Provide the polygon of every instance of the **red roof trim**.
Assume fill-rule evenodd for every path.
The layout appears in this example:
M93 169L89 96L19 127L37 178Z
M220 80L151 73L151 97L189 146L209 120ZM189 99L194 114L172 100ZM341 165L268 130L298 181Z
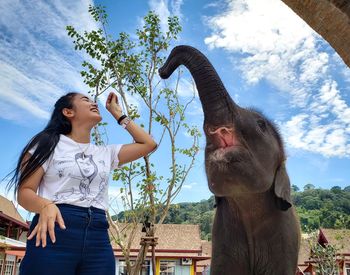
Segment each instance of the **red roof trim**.
M6 245L6 247L1 247L7 250L12 250L25 251L26 249L26 247L22 247L10 245Z
M328 244L328 242L327 238L326 238L324 233L323 232L321 228L319 230L318 242L321 246L325 246L323 245Z
M169 255L156 255L156 258L189 258L200 261L202 260L206 260L211 259L211 257L205 256L189 256L173 255L175 256Z
M21 250L5 250L5 254L12 255L22 258L24 257L25 253L25 251Z
M211 259L211 257L205 256L192 256L184 255L186 256L176 255L156 255L155 258L160 259L177 259L186 258L190 258L197 261L207 260ZM122 255L116 255L115 253L115 257L122 259L125 257ZM137 258L137 254L136 256L131 256L132 259ZM149 256L147 256L146 259L151 259L151 257Z
M200 249L193 250L175 249L155 249L155 252L161 252L170 253L174 252L179 253L202 253L202 250ZM113 248L114 252L115 251L121 252L122 250L119 248ZM130 252L137 252L140 250L138 249L130 249ZM152 250L151 246L148 251L149 252L153 251Z

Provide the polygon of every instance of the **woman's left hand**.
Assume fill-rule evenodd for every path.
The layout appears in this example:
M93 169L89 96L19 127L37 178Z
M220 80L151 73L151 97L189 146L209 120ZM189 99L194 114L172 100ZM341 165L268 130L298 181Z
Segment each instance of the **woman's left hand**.
M110 93L106 101L106 109L117 119L118 119L122 116L123 112L121 106L119 105L119 101L117 96L115 93L111 92Z

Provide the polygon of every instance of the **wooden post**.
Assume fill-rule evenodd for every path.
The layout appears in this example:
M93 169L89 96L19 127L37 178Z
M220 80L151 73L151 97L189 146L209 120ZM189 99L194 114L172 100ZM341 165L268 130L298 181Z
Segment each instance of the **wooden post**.
M8 224L6 235L8 235L6 237L10 238L10 231L12 226L12 222L9 222L9 226Z
M158 243L158 237L150 236L145 236L141 238L140 246L141 245L145 245L145 243L147 248L147 244L148 245L152 247L152 271L154 275L156 275L156 268L155 251L155 247ZM147 250L145 253L147 254Z
M6 263L6 256L7 258L6 254L7 255L5 252L4 256L2 268L1 273L1 275L5 275L4 274Z
M152 267L153 275L156 275L156 267L155 252L155 245L152 245Z

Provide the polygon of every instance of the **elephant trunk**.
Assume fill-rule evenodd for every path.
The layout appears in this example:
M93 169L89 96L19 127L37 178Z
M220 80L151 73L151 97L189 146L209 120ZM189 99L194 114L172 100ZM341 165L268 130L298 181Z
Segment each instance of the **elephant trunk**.
M233 101L229 95L216 71L210 62L201 52L194 48L189 46L182 45L174 48L171 52L164 65L158 70L161 78L166 79L176 70L178 66L183 65L189 70L195 82L203 109L206 123L213 125L217 125L232 122L232 118L229 114L233 115L235 108L238 107Z

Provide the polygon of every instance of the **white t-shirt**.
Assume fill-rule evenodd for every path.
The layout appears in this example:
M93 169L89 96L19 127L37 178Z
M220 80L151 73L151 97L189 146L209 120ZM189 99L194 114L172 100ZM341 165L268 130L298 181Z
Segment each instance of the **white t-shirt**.
M108 183L110 172L118 167L119 160L118 154L123 144L101 145L101 146L88 143L77 143L72 139L61 134L60 139L55 148L54 151L42 166L45 172L38 189L38 195L42 197L53 201L56 203L65 203L85 207L93 206L104 210L108 210ZM35 147L28 151L33 154Z

